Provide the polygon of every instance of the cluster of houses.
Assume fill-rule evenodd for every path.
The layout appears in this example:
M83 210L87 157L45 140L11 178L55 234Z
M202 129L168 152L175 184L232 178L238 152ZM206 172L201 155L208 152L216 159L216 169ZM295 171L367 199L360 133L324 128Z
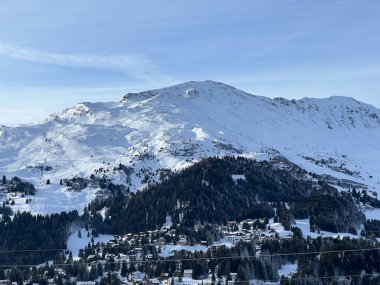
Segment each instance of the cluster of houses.
M255 245L260 245L264 239L275 239L279 237L276 234L276 230L266 225L266 221L263 219L247 219L240 222L233 221L229 221L226 225L220 227L220 230L223 234L226 240L230 241L234 244L241 241L245 241L249 242L254 241ZM264 225L260 227L256 225Z
M220 226L219 231L224 234L224 239L219 242L210 243L206 241L201 241L199 245L194 245L189 242L189 238L185 235L177 235L176 230L165 227L158 230L143 232L135 234L130 233L123 236L116 235L106 244L101 244L97 246L97 256L91 255L87 256L85 261L90 267L99 263L105 265L110 259L119 264L125 262L129 265L134 262L137 266L145 261L160 259L160 252L167 247L171 248L170 256L177 250L192 250L192 248L202 249L215 248L225 245L232 246L241 241L254 241L257 250L260 251L260 246L263 240L268 239L278 239L275 229L267 225L267 221L259 219L252 220L248 219L240 222L230 221L224 226ZM235 285L236 273L231 273L231 280L227 282L224 277L213 282L211 280L211 275L202 280L193 280L193 271L190 269L183 269L180 261L176 261L176 274L165 273L159 278L148 279L146 273L138 271L132 272L127 276L123 277L118 274L121 284L136 285L215 285L220 284ZM121 248L124 246L129 249L123 253L112 254L112 248ZM92 281L85 282L76 282L80 285L96 285L100 282ZM60 268L56 268L61 274L64 275L64 271ZM146 248L155 249L155 253ZM4 280L2 284L10 284ZM55 284L54 280L48 283Z
M124 244L128 244L131 249L128 254L118 254L118 256L106 254L106 258L112 257L116 262L134 262L138 265L141 261L148 260L154 260L158 257L143 249L147 245L155 248L159 251L167 246L172 248L171 256L177 249L180 250L186 249L190 250L194 247L201 246L205 250L210 247L215 248L228 244L231 246L241 241L245 241L254 242L258 251L262 242L266 239L278 239L275 229L267 226L267 221L260 219L251 220L251 218L240 222L230 221L225 225L220 227L220 231L224 234L224 239L219 242L209 243L206 241L201 241L199 245L192 245L186 235L176 235L176 229L163 228L159 230L143 232L136 234L127 234L123 236L116 236L107 243L106 247L119 247ZM193 273L191 269L182 269L180 260L176 264L177 277L171 277L167 272L158 279L147 279L146 274L138 271L130 274L128 277L121 278L122 283L126 284L163 285L175 285L179 284L184 285L212 285L211 277L198 282L192 279ZM231 273L232 280L228 282L228 285L233 285L236 277L236 273ZM218 280L222 285L226 284L225 280ZM180 271L182 275L178 277ZM90 255L87 260L91 259ZM219 282L214 282L215 285Z

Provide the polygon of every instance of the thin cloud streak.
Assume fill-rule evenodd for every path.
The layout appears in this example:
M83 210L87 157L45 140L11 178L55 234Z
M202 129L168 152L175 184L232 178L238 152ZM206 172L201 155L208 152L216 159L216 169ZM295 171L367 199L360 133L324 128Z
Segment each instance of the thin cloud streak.
M139 55L134 55L124 54L103 56L93 55L78 55L53 53L20 47L0 42L0 56L32 62L44 64L65 66L81 68L94 68L101 69L118 70L126 73L136 78L141 79L150 83L165 82L169 82L173 81L170 77L164 74L146 57Z

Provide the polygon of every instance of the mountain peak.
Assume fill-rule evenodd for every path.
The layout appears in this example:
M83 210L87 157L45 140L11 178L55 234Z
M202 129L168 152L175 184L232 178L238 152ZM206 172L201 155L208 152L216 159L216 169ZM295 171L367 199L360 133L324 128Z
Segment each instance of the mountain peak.
M151 90L135 93L128 93L122 97L121 102L125 102L129 100L136 99L147 99L151 98L160 94L181 95L186 98L190 99L194 97L199 94L201 94L204 96L211 93L216 93L223 90L223 92L230 91L238 91L244 93L243 91L240 91L231 86L227 85L223 83L210 80L203 81L190 81L159 89Z

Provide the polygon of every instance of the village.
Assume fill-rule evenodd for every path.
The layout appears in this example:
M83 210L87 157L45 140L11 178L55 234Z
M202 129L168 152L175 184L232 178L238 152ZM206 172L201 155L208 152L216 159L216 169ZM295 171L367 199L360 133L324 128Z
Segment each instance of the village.
M248 219L240 222L230 221L218 228L223 237L221 240L212 242L208 241L201 241L198 243L192 243L186 235L176 233L176 229L170 228L165 226L158 230L143 232L136 234L130 233L122 236L116 235L107 243L94 244L97 254L85 255L88 249L80 250L79 256L88 266L87 270L91 270L91 266L101 264L106 269L113 269L113 273L120 278L121 284L139 285L198 285L231 285L236 284L237 272L231 272L226 276L216 277L213 271L202 275L200 279L191 268L188 267L188 263L184 262L187 258L181 259L188 252L194 253L199 252L205 252L211 248L211 252L222 247L226 247L231 248L241 242L253 243L256 250L256 255L259 256L262 242L267 239L271 240L280 238L274 226L281 228L281 224L275 223L267 225L268 220L262 219ZM150 274L146 272L147 264L152 264L154 268L157 263L165 263L166 261L176 264L166 271L164 266L158 277L150 278ZM89 281L85 282L78 282L77 284L97 285L101 283L98 281ZM276 284L271 282L256 281L254 284ZM56 269L63 273L64 269Z

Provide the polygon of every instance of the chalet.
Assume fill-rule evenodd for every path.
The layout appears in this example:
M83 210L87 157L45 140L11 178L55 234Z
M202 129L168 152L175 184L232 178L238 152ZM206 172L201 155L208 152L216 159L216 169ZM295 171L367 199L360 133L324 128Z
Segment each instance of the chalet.
M137 272L133 272L132 275L132 279L135 281L142 281L145 277L146 274L142 272L136 271Z
M233 282L235 282L237 278L237 273L230 273L231 278Z
M233 233L226 235L226 239L234 243L235 243L241 240L244 237L239 233Z
M212 244L212 248L215 249L219 248L220 247L224 245L219 242L215 242Z
M187 239L186 235L180 235L179 238L179 244L182 245L186 245L187 243Z
M184 278L192 278L192 276L193 270L191 269L185 269L183 275Z
M166 244L166 242L165 238L161 237L160 237L157 242L157 244L162 246Z
M143 251L144 250L140 247L137 247L133 250L137 253L142 253Z

